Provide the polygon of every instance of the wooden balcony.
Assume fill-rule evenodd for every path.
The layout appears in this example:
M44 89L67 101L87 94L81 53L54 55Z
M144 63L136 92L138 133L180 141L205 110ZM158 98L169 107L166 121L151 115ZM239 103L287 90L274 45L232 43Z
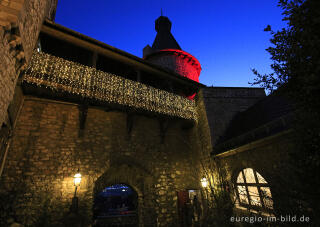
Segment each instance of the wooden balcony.
M188 120L197 121L197 115L195 106L195 102L181 96L134 81L109 73L105 72L86 66L41 52L35 52L23 77L23 84L30 85L56 93L70 94L81 99L95 100L104 105L116 105L126 109L130 109L139 110L153 114L157 114L170 116Z

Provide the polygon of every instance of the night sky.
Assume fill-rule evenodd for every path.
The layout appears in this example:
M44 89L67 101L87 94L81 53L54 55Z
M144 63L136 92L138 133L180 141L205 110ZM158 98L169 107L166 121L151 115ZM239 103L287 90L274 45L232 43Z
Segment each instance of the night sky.
M148 43L151 47L156 35L153 22L160 16L162 8L163 15L168 17L172 23L172 33L183 50L195 56L200 62L202 66L202 71L200 77L200 82L209 86L249 87L248 82L255 78L250 68L255 68L262 73L271 72L270 66L271 62L269 53L265 50L270 44L271 35L263 30L269 23L274 31L286 26L282 20L281 9L277 6L278 0L200 0L196 1L186 0L124 0L120 1L110 0L96 0L92 1L78 0L59 0L55 22L93 38L142 58L142 50Z

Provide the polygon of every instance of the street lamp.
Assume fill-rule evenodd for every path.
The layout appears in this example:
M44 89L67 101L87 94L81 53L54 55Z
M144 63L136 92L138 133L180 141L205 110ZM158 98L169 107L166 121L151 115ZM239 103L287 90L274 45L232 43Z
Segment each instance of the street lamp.
M74 181L75 189L74 196L72 200L72 204L71 211L75 212L76 214L78 211L78 197L76 195L77 189L80 185L81 181L81 177L82 177L80 173L79 172L79 168L77 172L74 176Z
M74 185L76 186L76 190L79 185L80 187L81 177L82 177L80 173L79 172L78 170L78 174L77 172L74 176Z
M201 186L204 188L206 188L208 184L208 182L206 178L204 177L199 181L201 182Z

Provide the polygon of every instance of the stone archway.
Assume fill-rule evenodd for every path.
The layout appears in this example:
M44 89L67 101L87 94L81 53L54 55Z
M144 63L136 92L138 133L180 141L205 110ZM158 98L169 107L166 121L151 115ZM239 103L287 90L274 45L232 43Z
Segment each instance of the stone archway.
M153 178L151 174L144 169L140 167L135 165L125 164L120 164L122 165L112 166L103 174L96 180L94 187L94 197L95 197L108 186L119 184L127 185L134 190L137 195L137 205L136 212L137 212L138 224L135 226L143 226L151 224L150 222L154 221L155 219L152 214L155 213L152 209L153 182Z
M97 226L120 226L133 227L138 226L139 221L138 212L138 194L133 188L128 185L124 184L114 184L107 187L97 195L95 196L93 209L94 221Z

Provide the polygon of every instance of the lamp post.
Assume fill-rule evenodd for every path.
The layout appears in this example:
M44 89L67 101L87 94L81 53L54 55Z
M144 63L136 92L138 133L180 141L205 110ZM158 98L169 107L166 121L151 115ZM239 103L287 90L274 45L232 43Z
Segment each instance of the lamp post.
M74 196L72 200L72 204L71 211L75 212L76 214L78 211L78 197L76 195L78 186L80 186L81 178L82 177L78 169L78 171L74 176L74 181L75 189Z
M203 201L204 213L203 213L205 217L207 215L209 211L208 208L209 210L208 204L209 200L208 202L208 190L207 192L208 181L206 177L202 177L200 181L202 188L204 189L204 193L205 197Z

